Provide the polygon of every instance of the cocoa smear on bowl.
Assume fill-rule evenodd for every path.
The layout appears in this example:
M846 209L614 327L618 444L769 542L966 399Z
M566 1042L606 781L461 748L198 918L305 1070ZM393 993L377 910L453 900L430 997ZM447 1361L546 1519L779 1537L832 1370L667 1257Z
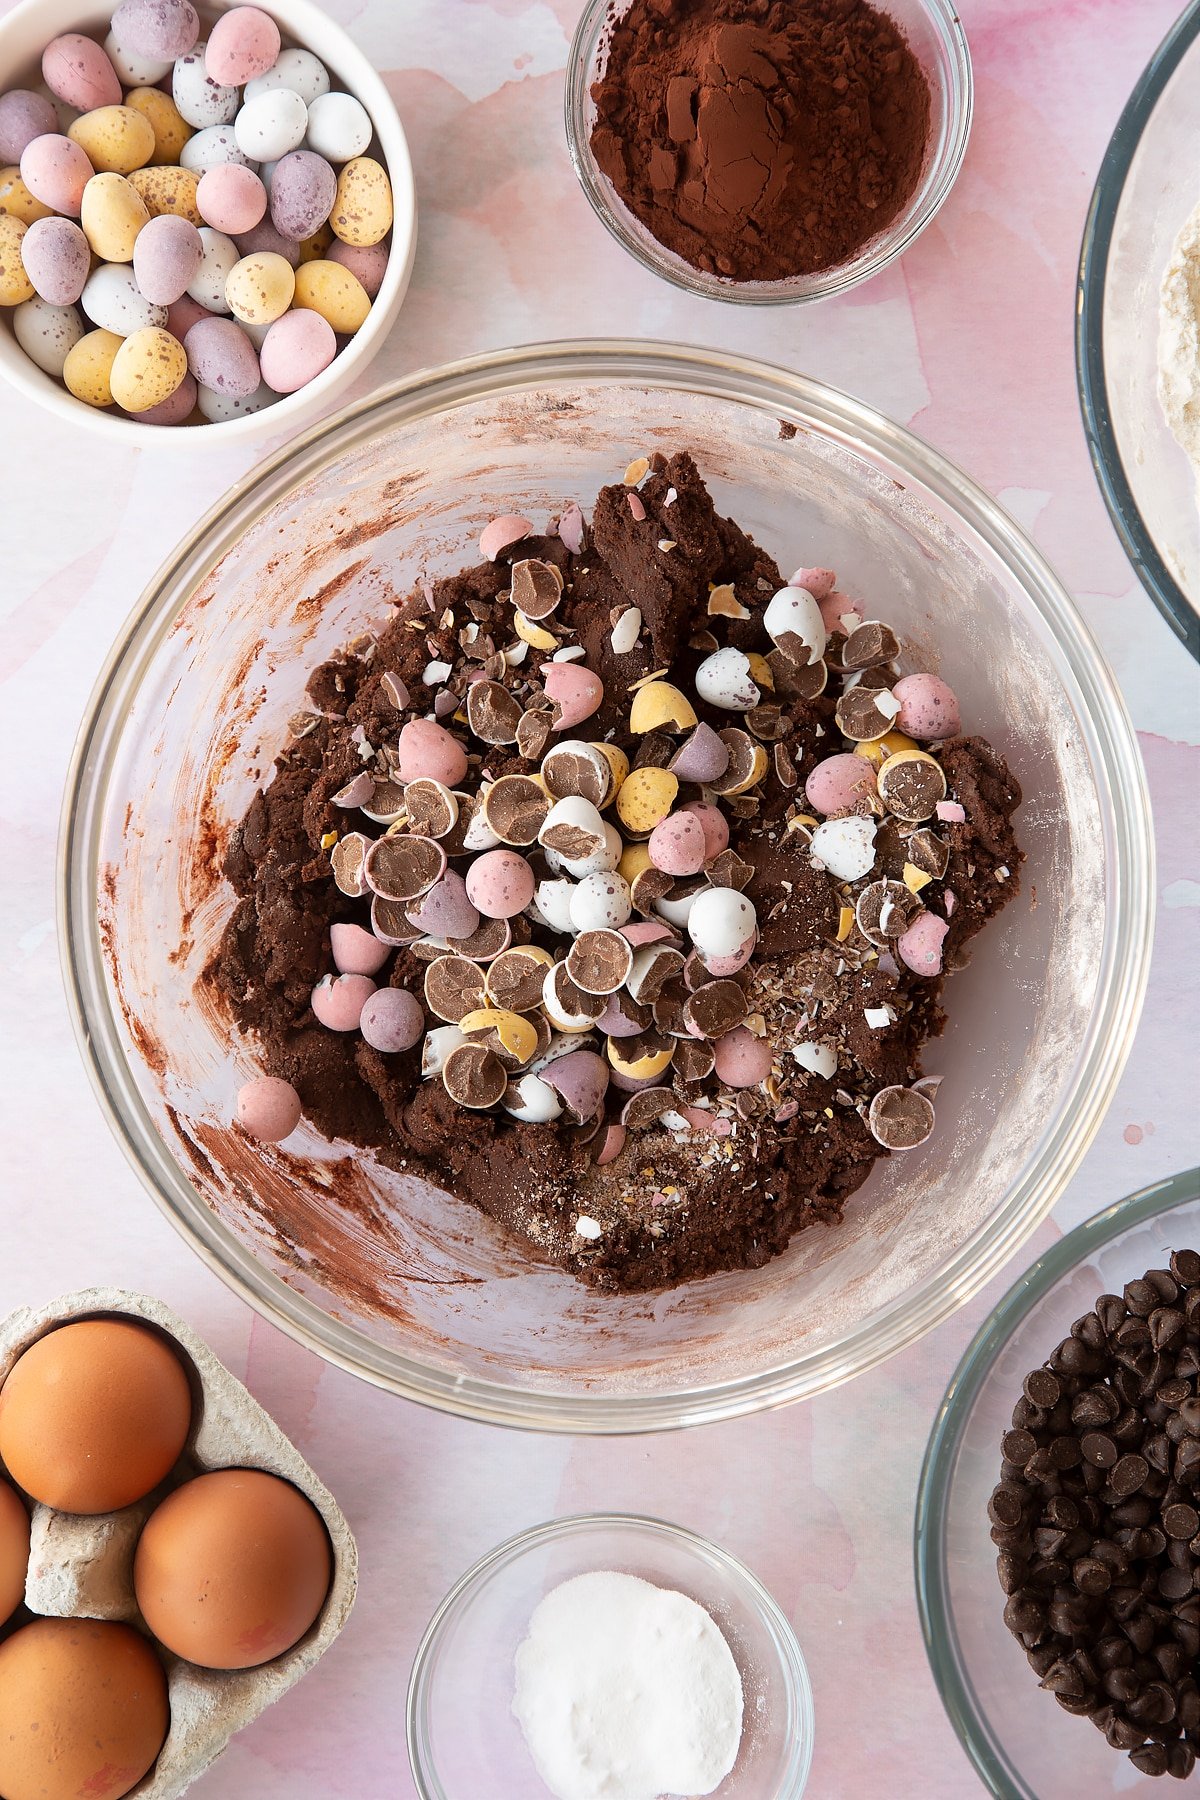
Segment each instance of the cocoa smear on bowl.
M930 86L898 25L862 0L634 0L609 26L605 71L591 91L598 112L590 142L597 164L626 206L667 249L701 270L745 282L770 282L823 271L850 261L898 215L918 184L931 131Z

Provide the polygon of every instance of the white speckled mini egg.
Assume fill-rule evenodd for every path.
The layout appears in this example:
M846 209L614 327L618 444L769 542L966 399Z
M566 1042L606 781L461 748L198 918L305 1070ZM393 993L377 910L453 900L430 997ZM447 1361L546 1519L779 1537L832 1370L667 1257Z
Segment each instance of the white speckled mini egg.
M278 160L303 143L307 127L307 106L298 94L286 88L277 88L262 94L242 106L236 117L235 128L238 144L244 155L260 162Z
M814 832L811 841L811 855L838 881L852 881L860 879L868 873L874 865L876 824L872 819L854 816L824 821Z
M309 106L320 96L330 92L330 77L325 67L311 51L295 48L285 48L280 53L274 66L264 74L253 79L244 86L244 101L251 101L274 89L285 88L295 92Z
M724 957L734 955L757 928L757 918L754 906L742 893L732 888L710 888L699 893L691 908L687 924L688 934L702 958Z
M176 61L172 76L172 97L179 112L187 123L198 129L230 122L237 114L240 100L239 89L217 83L208 74L204 61L205 43L198 43L192 52Z
M93 271L84 287L81 302L84 313L95 325L124 338L146 327L166 327L168 319L166 306L151 304L139 291L131 268L124 264L101 264Z
M828 636L817 602L806 589L786 587L777 591L765 609L762 620L763 626L774 643L791 634L800 640L808 650L810 664L818 661L824 653Z
M200 267L187 289L188 296L214 313L228 314L231 310L226 294L226 285L230 274L241 259L237 246L230 237L210 227L200 227L200 236L204 245L203 256Z
M180 166L199 173L223 164L234 164L251 168L255 166L239 147L233 125L228 123L212 126L198 131L184 144L179 157Z
M257 413L278 400L279 396L264 384L260 385L250 396L240 397L219 393L202 385L197 386L197 406L202 415L210 422L219 423Z
M40 297L36 296L16 306L12 314L14 333L25 354L45 373L61 379L65 360L71 349L84 335L84 325L75 306L54 306Z
M709 704L728 711L748 712L761 701L761 692L752 678L748 659L744 653L732 647L725 647L705 658L696 671L695 686L697 694Z
M589 874L579 881L570 899L570 917L572 929L577 933L605 929L617 929L629 920L632 910L629 884L619 874L610 871Z

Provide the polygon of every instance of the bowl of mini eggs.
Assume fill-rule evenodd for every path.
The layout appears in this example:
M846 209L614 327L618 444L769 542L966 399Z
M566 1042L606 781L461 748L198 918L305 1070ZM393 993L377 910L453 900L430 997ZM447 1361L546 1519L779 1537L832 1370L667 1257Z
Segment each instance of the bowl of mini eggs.
M307 0L196 9L191 0L113 0L94 8L75 0L24 0L0 25L0 374L59 415L130 443L223 443L265 438L293 428L332 404L381 346L405 296L415 251L416 215L412 169L403 128L380 76L342 30Z

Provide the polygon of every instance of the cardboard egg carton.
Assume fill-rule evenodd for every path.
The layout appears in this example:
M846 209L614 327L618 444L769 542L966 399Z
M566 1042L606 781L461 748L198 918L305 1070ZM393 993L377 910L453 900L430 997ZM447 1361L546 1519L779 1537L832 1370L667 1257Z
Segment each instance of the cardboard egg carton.
M263 1667L230 1672L201 1669L160 1650L167 1669L171 1717L167 1739L153 1768L131 1792L131 1800L175 1800L212 1764L238 1730L249 1724L314 1666L342 1629L353 1603L357 1581L357 1547L336 1501L272 1419L184 1322L155 1299L116 1289L97 1288L72 1294L38 1309L21 1309L0 1323L0 1384L23 1352L47 1332L74 1319L107 1314L141 1319L170 1337L181 1351L193 1390L193 1424L181 1459L165 1482L146 1499L116 1513L84 1517L59 1512L38 1504L33 1513L25 1605L36 1615L122 1621L143 1627L133 1591L133 1557L144 1522L168 1491L201 1472L236 1466L257 1468L286 1479L303 1492L323 1518L331 1541L333 1570L329 1594L314 1625L293 1649Z

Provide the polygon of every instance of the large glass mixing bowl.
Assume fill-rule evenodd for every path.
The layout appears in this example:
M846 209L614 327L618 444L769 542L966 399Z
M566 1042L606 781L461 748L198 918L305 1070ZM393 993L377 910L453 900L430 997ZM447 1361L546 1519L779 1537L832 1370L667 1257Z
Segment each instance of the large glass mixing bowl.
M329 1359L393 1391L467 1416L532 1427L594 1432L651 1429L735 1415L815 1393L875 1364L943 1320L997 1270L1052 1207L1095 1132L1126 1059L1142 999L1151 941L1154 848L1136 740L1115 684L1075 607L1026 537L979 489L930 449L871 410L812 381L718 353L622 343L575 343L504 352L410 378L328 421L261 466L208 516L157 576L118 643L89 706L67 792L62 848L62 946L80 1043L111 1124L152 1193L200 1255L265 1316ZM964 716L1010 759L1026 791L1019 832L1028 856L1021 897L979 941L971 965L950 984L948 1030L926 1059L941 1074L940 1129L921 1152L880 1163L836 1229L811 1228L767 1266L631 1299L599 1296L543 1264L473 1209L304 1129L283 1148L253 1147L230 1124L232 1095L255 1059L196 985L231 906L221 849L284 741L311 667L383 614L390 595L471 559L486 519L515 509L542 523L575 496L585 505L639 453L690 446L718 501L783 562L830 564L910 641L911 666L936 666L960 693Z

